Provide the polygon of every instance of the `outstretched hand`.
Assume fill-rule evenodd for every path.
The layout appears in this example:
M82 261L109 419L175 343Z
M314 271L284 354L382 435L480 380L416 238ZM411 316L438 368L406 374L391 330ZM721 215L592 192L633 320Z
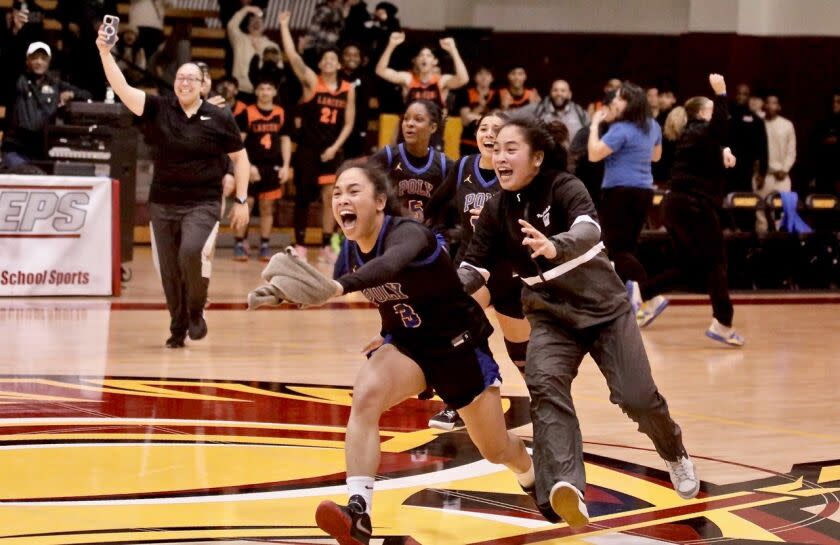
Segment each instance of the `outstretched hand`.
M517 220L522 227L521 231L526 235L522 242L522 246L528 246L532 252L531 258L542 256L548 259L554 259L557 255L557 248L551 240L525 220Z

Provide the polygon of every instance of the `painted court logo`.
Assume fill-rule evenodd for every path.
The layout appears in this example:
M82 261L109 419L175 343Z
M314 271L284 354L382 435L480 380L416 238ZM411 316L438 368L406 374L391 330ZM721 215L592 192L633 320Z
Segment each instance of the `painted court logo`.
M350 389L257 382L110 378L0 377L0 471L4 472L0 509L8 514L0 531L0 541L29 544L219 542L330 543L314 524L315 507L324 499L345 500L343 443L351 399ZM794 466L786 475L768 472L754 481L722 486L705 483L697 499L683 502L674 494L666 472L587 454L587 501L592 524L574 535L567 526L547 523L504 468L484 462L464 432L445 433L425 427L429 416L443 405L411 399L384 414L380 425L381 465L377 480L373 516L374 545L394 545L411 541L426 545L558 543L567 538L571 543L650 545L658 543L809 543L829 545L840 544L840 460ZM528 423L527 398L503 398L509 429Z

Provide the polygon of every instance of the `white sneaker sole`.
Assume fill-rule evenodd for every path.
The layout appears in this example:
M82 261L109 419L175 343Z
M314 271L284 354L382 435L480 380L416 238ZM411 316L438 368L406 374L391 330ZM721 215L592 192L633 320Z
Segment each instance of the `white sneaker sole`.
M697 496L699 492L700 486L699 479L696 483L695 487L688 493L683 493L677 488L677 484L672 481L675 491L681 499L688 500L693 499Z
M553 509L571 528L576 529L584 527L589 523L589 517L588 512L584 503L579 497L577 489L568 483L562 482L555 484L550 493L550 502Z
M428 420L428 428L438 429L446 431L451 431L456 428L455 423L450 423L433 420Z

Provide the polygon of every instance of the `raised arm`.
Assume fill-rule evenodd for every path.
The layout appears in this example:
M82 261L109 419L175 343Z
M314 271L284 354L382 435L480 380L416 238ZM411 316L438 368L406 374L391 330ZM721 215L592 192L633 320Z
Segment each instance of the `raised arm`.
M466 85L469 81L469 74L457 48L454 38L442 38L439 43L442 49L450 54L453 60L455 73L442 76L440 86L449 89L456 89Z
M725 141L728 133L728 106L726 98L727 89L723 75L713 73L709 75L709 81L714 93L714 108L709 127L710 136L718 141L721 146L725 145Z
M106 41L108 37L103 30L103 25L100 25L98 35L96 42L104 72L109 84L116 94L127 108L133 113L138 116L143 115L146 94L142 91L129 85L112 54L111 50L115 44L108 44Z
M305 93L315 88L317 84L317 76L315 72L307 66L297 51L289 27L289 23L291 15L289 11L284 11L279 16L279 21L283 48L285 54L288 59L293 71L303 86Z
M390 35L389 41L378 62L375 68L376 75L392 83L401 85L407 87L411 81L411 75L409 72L399 71L389 68L390 61L394 50L405 41L405 33L401 32L395 32Z
M235 13L228 22L227 27L227 31L230 41L239 40L248 36L239 28L242 22L248 13L252 13L261 17L262 11L259 7L253 6L244 6Z
M599 127L606 117L606 110L603 108L594 113L592 117L588 142L588 157L590 162L597 162L602 160L613 153L613 149L603 142L599 135Z

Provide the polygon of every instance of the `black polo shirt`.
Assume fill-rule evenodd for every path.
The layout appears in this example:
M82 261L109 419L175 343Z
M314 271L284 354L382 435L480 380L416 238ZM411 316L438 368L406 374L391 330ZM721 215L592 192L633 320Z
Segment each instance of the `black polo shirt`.
M238 126L229 110L203 102L193 116L188 118L174 95L163 97L147 94L143 113L141 118L148 143L152 146L154 165L154 176L149 198L150 202L164 204L185 204L210 200L220 200L222 192L222 178L227 170L224 158L227 154L244 149Z

